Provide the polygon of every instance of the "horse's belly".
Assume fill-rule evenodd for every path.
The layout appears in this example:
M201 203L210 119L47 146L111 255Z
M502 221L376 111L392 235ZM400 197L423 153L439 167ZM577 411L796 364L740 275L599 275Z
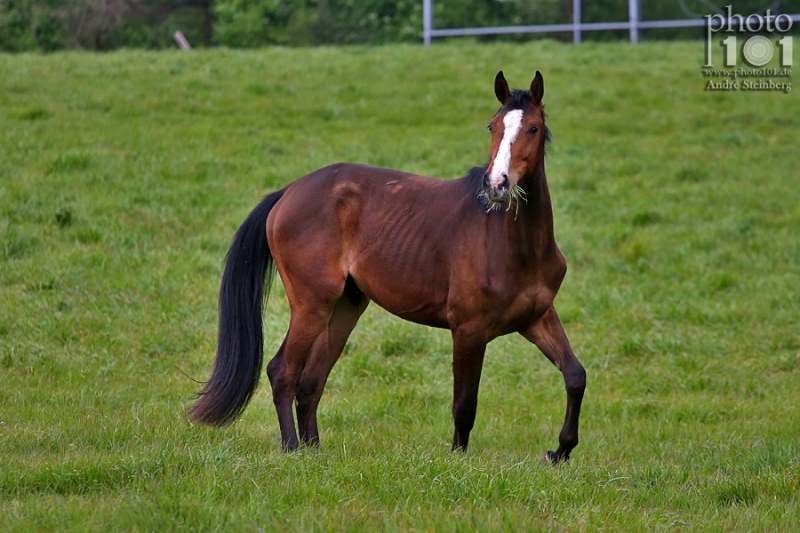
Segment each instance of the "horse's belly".
M370 299L389 312L404 319L417 323L435 327L448 328L446 312L447 295L446 287L439 287L429 282L437 276L410 275L386 265L382 269L354 266L351 274L359 287Z

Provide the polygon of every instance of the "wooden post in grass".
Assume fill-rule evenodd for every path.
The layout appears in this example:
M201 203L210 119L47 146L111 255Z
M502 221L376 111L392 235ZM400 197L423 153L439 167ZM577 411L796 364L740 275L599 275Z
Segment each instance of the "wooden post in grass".
M190 44L181 31L174 31L173 37L176 42L182 50L191 50L191 46Z

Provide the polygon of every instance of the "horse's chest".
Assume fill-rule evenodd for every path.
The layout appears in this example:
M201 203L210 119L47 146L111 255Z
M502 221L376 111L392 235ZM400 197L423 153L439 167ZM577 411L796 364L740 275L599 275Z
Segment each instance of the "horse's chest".
M544 312L552 303L554 295L541 283L529 282L530 283L507 284L501 284L499 289L494 287L488 288L484 287L487 298L487 310L501 322L516 322Z
M534 276L488 276L468 283L466 279L454 286L449 303L451 322L471 322L484 323L496 336L515 331L527 325L543 314L552 303L554 294Z

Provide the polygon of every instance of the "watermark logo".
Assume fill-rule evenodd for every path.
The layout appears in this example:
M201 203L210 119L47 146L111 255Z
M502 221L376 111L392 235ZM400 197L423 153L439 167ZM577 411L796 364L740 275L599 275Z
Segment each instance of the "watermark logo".
M787 93L791 91L791 82L787 80L791 76L793 41L793 36L783 35L792 29L793 21L789 15L784 14L774 15L767 8L765 15L753 15L745 16L732 13L732 5L727 5L725 14L706 15L705 63L702 72L706 78L728 78L720 81L708 80L704 90L717 90L734 91L743 90L780 91ZM721 32L730 33L721 43L723 50L722 60L724 69L715 69L712 46L714 41L714 35ZM764 68L775 56L777 47L780 68ZM773 40L761 35L746 36L761 31L779 35ZM741 68L738 61L740 56L746 68ZM738 78L759 78L740 80Z

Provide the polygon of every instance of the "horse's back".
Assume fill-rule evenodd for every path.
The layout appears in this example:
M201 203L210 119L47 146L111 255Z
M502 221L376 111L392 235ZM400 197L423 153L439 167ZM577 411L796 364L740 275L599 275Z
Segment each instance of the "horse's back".
M449 285L448 254L454 236L452 223L458 219L458 201L453 195L454 182L420 176L400 171L347 163L341 163L322 168L290 184L268 220L268 238L282 277L291 276L305 284L318 284L327 279L332 293L341 287L346 277L351 276L363 292L389 311L418 322L446 326L444 314Z

